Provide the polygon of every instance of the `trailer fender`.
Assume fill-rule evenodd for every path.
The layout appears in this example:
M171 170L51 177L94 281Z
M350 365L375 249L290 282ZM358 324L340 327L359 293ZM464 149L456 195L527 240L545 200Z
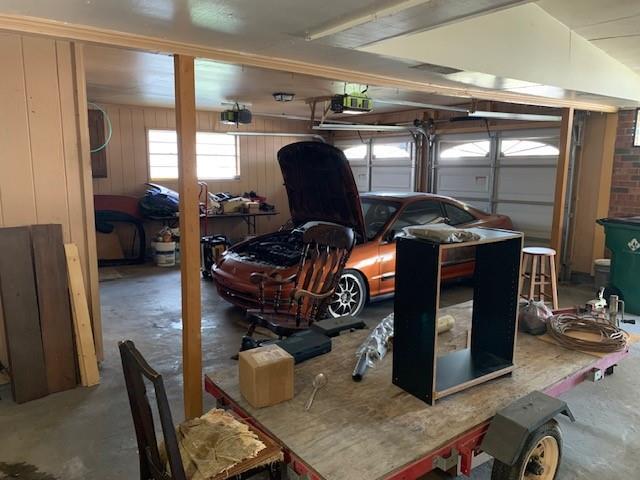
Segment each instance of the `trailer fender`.
M575 419L566 402L547 395L539 391L535 391L514 402L505 408L497 412L492 420L480 446L482 450L507 465L514 465L526 443L528 437L541 426L560 413L565 414L573 423Z

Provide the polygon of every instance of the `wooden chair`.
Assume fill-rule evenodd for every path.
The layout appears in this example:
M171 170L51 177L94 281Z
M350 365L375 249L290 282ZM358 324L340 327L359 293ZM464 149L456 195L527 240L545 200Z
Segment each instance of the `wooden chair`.
M520 296L526 299L543 301L549 303L547 299L551 298L551 305L554 310L558 310L557 278L556 274L555 261L556 251L550 248L538 247L525 247L523 250L520 284ZM548 294L545 287L550 286L550 291ZM527 271L527 264L531 266Z
M187 480L180 453L175 429L163 382L162 376L150 367L132 341L126 340L118 343L120 352L128 395L132 413L138 446L138 452L140 463L140 480ZM260 432L255 432L266 447L258 456L237 464L227 472L218 474L214 480L245 480L259 474L267 473L269 480L281 479L281 462L274 460L276 452L280 452L280 447ZM159 453L151 408L146 392L144 377L152 383L154 388L170 471L167 471Z
M282 337L307 328L324 314L338 284L342 272L355 243L355 235L351 228L327 222L309 222L303 226L302 253L296 273L287 277L282 277L278 270L268 272L253 272L250 277L251 281L258 286L260 309L247 311L251 323L248 333L250 338L257 326L265 327ZM267 290L272 294L272 298L266 298Z
M123 369L137 440L141 480L186 480L186 476L179 451L175 428L161 375L151 368L137 349L132 341L126 340L118 343ZM167 472L159 452L151 407L146 392L144 377L154 386L160 421L164 438L165 447L171 472Z

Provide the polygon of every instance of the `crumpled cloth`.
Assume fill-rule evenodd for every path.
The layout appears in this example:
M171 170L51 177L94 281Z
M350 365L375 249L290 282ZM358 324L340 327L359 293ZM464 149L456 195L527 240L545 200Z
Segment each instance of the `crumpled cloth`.
M220 409L213 409L201 417L184 422L177 429L179 447L186 475L190 480L207 480L227 471L243 461L257 456L266 446L246 424L241 422L225 411Z
M465 229L461 229L445 224L439 223L441 224L433 224L410 226L404 228L403 230L408 234L417 237L441 243L459 243L480 240L482 237L478 234Z

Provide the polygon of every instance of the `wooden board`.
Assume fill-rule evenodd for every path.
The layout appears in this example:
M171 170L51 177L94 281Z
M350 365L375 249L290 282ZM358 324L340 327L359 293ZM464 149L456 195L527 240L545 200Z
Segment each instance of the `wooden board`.
M177 137L178 147L178 162L180 202L179 206L180 214L181 281L182 303L182 331L184 398L185 417L189 419L202 415L203 409L201 319L200 239L200 220L197 208L199 192L196 157L196 127L194 58L176 55L174 59Z
M40 326L31 248L29 227L0 228L0 289L10 365L13 397L17 404L43 397L48 394L45 363Z
M65 244L65 251L67 262L69 289L70 292L78 361L82 385L87 386L92 386L98 384L100 380L99 375L93 335L80 263L77 246L74 244Z
M295 397L291 401L261 409L253 409L241 396L238 388L237 367L209 374L218 387L235 400L268 431L285 444L326 479L360 480L380 478L390 472L431 452L453 438L490 419L496 411L533 390L545 389L595 361L594 357L543 342L529 335L521 334L518 339L515 359L516 367L512 376L496 379L442 399L434 406L428 406L391 383L391 355L387 356L358 383L352 382L351 375L355 362L355 351L367 335L368 331L358 331L333 339L333 352L295 366ZM439 354L466 346L467 338L466 332L470 323L470 302L462 305L443 309L439 315L450 313L457 319L453 331L441 334L438 343ZM312 390L311 384L314 376L321 371L328 375L328 385L318 393L310 411L304 411L304 405Z
M63 243L62 229L60 225L32 225L31 231L33 255L42 338L46 369L48 389L50 393L62 391L74 388L77 384L75 350L72 330L73 326L69 297L66 262Z

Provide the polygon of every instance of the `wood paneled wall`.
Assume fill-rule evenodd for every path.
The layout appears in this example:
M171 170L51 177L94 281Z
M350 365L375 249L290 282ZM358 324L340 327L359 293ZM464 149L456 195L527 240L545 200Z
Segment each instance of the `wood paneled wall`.
M93 317L97 351L101 353L101 335L91 175L90 171L84 71L81 47L69 42L52 40L47 38L0 33L0 63L3 67L0 82L0 226L12 226L42 223L62 224L64 241L76 243L80 252L86 289ZM5 365L4 342L0 340L0 359Z
M175 115L173 109L142 107L123 105L100 105L108 114L112 124L113 133L111 141L107 147L108 178L93 179L95 193L140 196L144 194L146 182L150 181L148 171L147 129L175 129ZM240 194L252 190L267 197L269 203L274 204L281 215L259 219L258 226L259 233L275 230L289 218L288 203L276 157L278 150L287 144L305 139L294 137L278 137L259 136L255 137L239 137L240 179L208 181L209 191L214 192L226 191ZM251 125L240 125L239 131L302 133L308 133L308 122L255 116ZM199 131L216 131L222 132L236 129L236 127L221 124L218 120L219 112L200 111L197 115L197 127ZM246 234L246 226L234 220L216 220L211 223L209 232L221 232L239 238ZM163 181L154 182L178 190L177 181Z

